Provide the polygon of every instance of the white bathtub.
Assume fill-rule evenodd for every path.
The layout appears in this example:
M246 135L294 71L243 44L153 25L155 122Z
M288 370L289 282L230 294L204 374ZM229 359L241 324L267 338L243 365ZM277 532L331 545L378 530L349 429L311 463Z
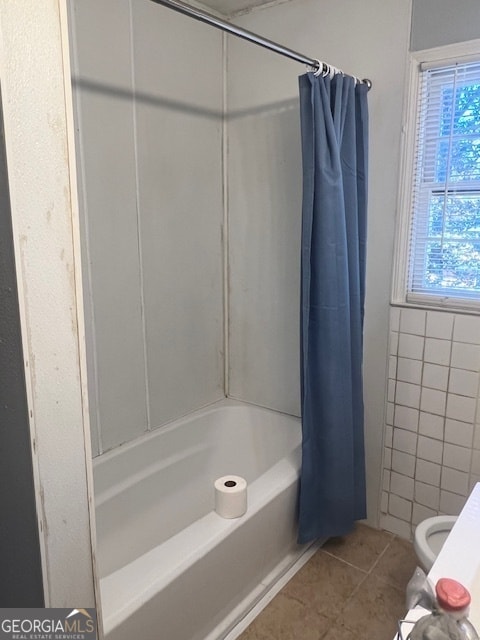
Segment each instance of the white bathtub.
M223 638L284 572L296 561L305 548L296 544L296 510L300 456L301 430L299 420L283 414L228 400L223 400L97 458L94 463L97 530L97 555L105 636L110 640L209 640ZM214 479L227 474L243 475L248 483L248 511L243 517L232 520L223 519L214 512Z

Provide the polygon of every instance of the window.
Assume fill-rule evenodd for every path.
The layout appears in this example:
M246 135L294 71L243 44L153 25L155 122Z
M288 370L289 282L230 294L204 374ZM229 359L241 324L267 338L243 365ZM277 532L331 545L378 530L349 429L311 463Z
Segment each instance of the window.
M415 123L411 133L411 141L407 151L411 159L404 177L410 183L402 207L409 215L408 224L404 224L404 250L402 286L404 302L462 308L480 307L480 53L477 61L417 65L416 102L410 106L410 116Z

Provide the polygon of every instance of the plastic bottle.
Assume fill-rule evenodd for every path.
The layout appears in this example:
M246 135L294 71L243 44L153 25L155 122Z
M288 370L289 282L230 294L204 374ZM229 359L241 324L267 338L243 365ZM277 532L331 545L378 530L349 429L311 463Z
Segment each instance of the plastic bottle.
M432 613L419 619L408 636L408 640L480 640L475 629L468 619L469 607L471 600L468 590L457 581L447 578L441 578L436 585L436 608Z
M466 640L479 640L478 634L468 618L471 599L469 591L460 583L454 580L447 578L441 578L436 585L436 595L439 608L454 619L462 632L462 637Z

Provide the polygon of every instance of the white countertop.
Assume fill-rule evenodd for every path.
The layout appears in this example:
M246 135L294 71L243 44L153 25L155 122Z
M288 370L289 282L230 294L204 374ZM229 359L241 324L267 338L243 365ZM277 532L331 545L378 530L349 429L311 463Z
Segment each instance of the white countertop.
M480 483L477 483L467 501L444 545L428 575L433 586L442 577L452 578L464 585L470 592L472 599L469 618L480 635ZM414 621L427 613L424 609L418 607L409 611L404 619ZM405 639L413 625L404 624L401 629Z

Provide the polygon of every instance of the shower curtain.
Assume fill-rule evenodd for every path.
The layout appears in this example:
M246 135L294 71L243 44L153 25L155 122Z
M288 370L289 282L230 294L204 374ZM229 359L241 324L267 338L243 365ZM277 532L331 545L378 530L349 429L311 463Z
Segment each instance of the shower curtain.
M308 73L299 78L303 169L301 328L301 400L303 437L299 511L299 544L318 538L342 535L353 529L353 522L366 516L362 378L362 342L364 307L368 134L367 86L341 74L323 77Z

